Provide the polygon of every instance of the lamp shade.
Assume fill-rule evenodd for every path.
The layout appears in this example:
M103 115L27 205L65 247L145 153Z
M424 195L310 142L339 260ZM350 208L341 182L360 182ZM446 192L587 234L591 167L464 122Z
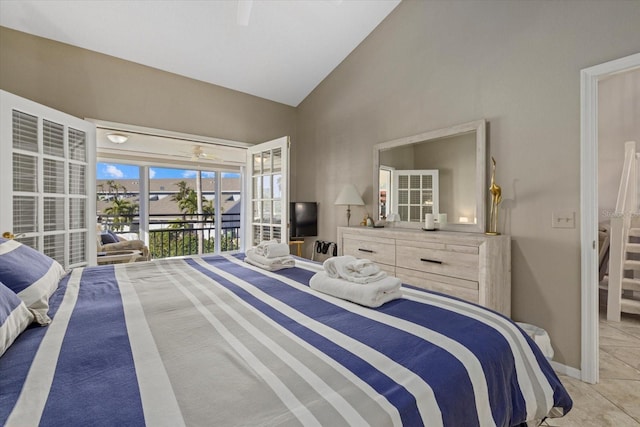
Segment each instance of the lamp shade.
M353 184L345 184L338 195L335 201L335 205L364 205L364 202L357 190Z

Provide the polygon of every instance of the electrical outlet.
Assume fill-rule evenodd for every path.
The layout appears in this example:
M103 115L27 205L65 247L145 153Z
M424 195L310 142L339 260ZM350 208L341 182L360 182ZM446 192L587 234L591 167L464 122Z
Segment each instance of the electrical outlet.
M552 213L552 228L575 228L575 212L571 211L559 211Z

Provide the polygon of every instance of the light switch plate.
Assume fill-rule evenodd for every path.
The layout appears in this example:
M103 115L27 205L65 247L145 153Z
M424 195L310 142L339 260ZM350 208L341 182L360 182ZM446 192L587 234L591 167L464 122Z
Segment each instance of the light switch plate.
M575 211L559 211L552 213L552 228L575 228Z

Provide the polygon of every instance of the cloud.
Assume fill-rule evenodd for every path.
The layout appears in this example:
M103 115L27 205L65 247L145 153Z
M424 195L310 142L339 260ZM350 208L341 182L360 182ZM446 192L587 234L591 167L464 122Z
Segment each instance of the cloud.
M156 171L152 168L150 168L149 171L149 178L152 179L155 177L156 173Z
M221 178L236 178L240 177L240 174L235 172L222 172L221 176L223 177Z
M124 174L122 170L118 169L115 165L110 164L106 164L106 168L105 172L107 176L114 178L123 178Z
M183 173L182 177L185 178L194 178L196 175L196 171L190 170L185 170Z
M202 173L202 177L205 178L215 178L215 172L211 172L203 171Z

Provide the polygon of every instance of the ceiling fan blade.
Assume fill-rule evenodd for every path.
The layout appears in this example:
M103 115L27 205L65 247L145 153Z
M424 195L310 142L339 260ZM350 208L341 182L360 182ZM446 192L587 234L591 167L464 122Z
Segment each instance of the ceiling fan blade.
M252 8L253 6L253 0L238 0L237 17L237 24L241 26L248 26Z

